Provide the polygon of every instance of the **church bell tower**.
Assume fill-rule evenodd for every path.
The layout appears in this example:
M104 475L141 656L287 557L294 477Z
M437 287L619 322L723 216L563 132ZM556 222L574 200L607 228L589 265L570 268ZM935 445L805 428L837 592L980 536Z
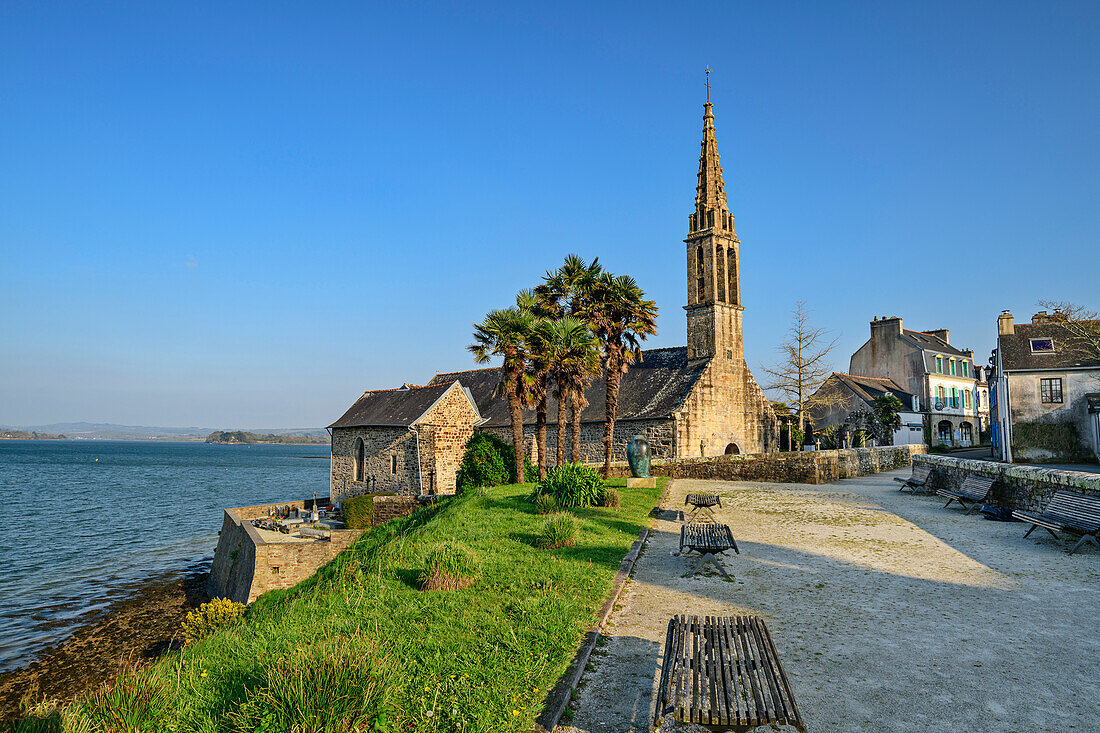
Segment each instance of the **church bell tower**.
M711 359L735 366L743 363L742 312L739 272L739 241L734 230L734 217L729 211L715 135L714 117L709 98L704 107L704 121L695 208L689 219L689 233L686 240L688 290L687 319L687 355L689 362Z

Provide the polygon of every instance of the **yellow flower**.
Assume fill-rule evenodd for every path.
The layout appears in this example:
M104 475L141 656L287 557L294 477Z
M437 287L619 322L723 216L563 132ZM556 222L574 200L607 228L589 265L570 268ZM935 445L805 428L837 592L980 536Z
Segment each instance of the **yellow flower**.
M518 710L513 710L512 712L513 716L517 716L520 714Z
M207 676L207 672L206 671L202 671L200 675L200 677L206 678L205 677Z
M425 692L430 691L430 687L429 686L425 686L424 689Z

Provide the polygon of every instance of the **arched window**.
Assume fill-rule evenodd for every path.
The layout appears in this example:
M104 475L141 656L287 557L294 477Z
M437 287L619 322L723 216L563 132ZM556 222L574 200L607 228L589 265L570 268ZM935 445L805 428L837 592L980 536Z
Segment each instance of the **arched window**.
M938 437L940 444L951 446L953 442L953 427L951 422L946 420L938 422Z
M726 281L725 274L726 270L725 261L725 249L719 246L716 250L716 280L718 288L717 299L720 302L726 302Z
M357 438L355 442L353 462L354 462L354 480L358 482L363 482L365 473L365 444L361 438Z
M732 247L727 250L728 292L728 298L729 302L735 305L739 305L739 294L736 250Z
M724 451L725 455L740 455L740 450L736 443L730 442L726 447Z

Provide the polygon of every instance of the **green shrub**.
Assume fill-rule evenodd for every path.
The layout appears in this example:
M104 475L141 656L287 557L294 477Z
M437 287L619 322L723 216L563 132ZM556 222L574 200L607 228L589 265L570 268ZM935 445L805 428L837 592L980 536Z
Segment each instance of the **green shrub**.
M549 470L546 477L536 488L531 499L543 494L548 494L554 497L560 507L567 508L590 506L597 503L603 482L599 472L593 468L579 464L567 463L560 466L556 466Z
M418 584L422 590L453 590L463 588L473 583L480 573L480 565L474 553L465 545L455 540L445 540L432 548L427 555L425 565L418 578Z
M201 604L199 608L187 614L181 626L182 635L185 644L189 644L204 638L220 628L227 626L239 619L244 612L246 605L223 598L216 598L208 602Z
M557 513L549 517L541 529L537 541L538 546L545 549L553 549L568 546L572 546L575 542L577 527L576 519L570 514L564 513Z
M949 453L949 448L941 444L937 444L929 447L928 449L928 453L943 454Z
M467 489L486 486L494 486L515 483L515 453L512 445L493 434L477 432L473 434L467 443L457 476L457 490L461 492Z
M601 488L598 501L598 505L602 507L607 507L614 508L619 507L620 503L619 494L615 488L606 485Z
M1031 449L1050 453L1049 459L1079 457L1083 452L1079 442L1077 428L1073 423L1054 423L1018 422L1012 426L1012 452L1017 453Z
M538 482L538 466L525 458L524 463L524 483L533 483Z
M123 731L163 730L163 720L172 713L175 701L161 669L155 668L140 670L131 668L120 671L112 682L94 691L86 700L81 711L85 718L81 725L72 725L73 730L89 725L96 730Z
M360 495L344 500L341 505L341 511L346 527L350 529L371 529L374 525L374 510L373 501L376 496L394 496L394 492L378 492L380 493Z
M558 510L558 506L557 502L553 496L548 494L541 494L536 497L535 503L536 505L536 512L541 515L549 514Z

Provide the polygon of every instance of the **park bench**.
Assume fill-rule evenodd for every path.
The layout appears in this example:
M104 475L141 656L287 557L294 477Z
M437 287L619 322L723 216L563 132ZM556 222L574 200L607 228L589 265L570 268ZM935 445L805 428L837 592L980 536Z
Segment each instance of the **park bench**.
M966 514L969 514L981 505L991 492L994 479L969 474L958 489L938 489L936 493L943 497L948 497L948 501L943 507L947 508L954 500L966 509ZM966 503L970 502L969 508Z
M899 488L900 492L908 488L913 493L919 491L927 491L927 483L931 474L931 467L927 466L913 466L911 476L905 479L894 477L894 480L902 484Z
M663 717L671 713L675 722L702 726L712 731L749 731L762 726L790 725L802 733L805 729L787 677L781 665L775 645L764 621L757 616L705 617L678 615L670 620L666 637L664 657L655 710L654 727L659 729Z
M1043 512L1039 513L1017 510L1012 512L1012 517L1033 524L1024 536L1026 538L1037 527L1043 527L1053 536L1057 537L1057 531L1079 534L1081 538L1068 553L1072 554L1086 542L1100 547L1097 537L1100 532L1100 497L1080 494L1068 491L1058 491L1053 496Z
M713 563L727 580L731 578L719 561L718 555L731 549L738 555L739 550L728 525L712 523L688 523L681 526L680 549L682 555L686 549L701 554L700 559L688 576L694 575L700 571L706 563Z
M685 504L691 504L694 508L686 520L688 522L694 522L701 512L711 521L717 523L710 508L716 506L721 507L720 495L713 493L688 493L685 499Z

